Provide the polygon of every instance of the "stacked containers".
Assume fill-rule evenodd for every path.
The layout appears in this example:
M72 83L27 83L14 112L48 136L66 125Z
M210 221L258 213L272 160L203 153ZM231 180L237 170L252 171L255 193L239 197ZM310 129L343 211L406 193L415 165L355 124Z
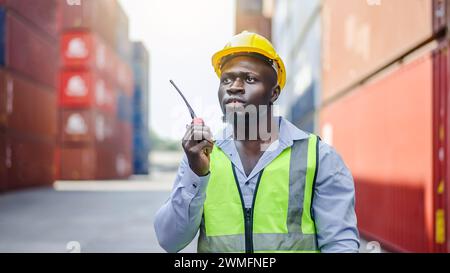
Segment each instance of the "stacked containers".
M149 174L149 153L150 149L148 120L149 116L148 110L149 96L149 54L144 45L140 42L135 42L133 45L133 67L135 83L134 87L133 104L133 153L133 168L135 174Z
M320 121L324 140L332 144L341 154L351 170L355 180L356 192L356 207L359 228L363 236L381 242L384 247L394 251L431 252L441 252L450 251L448 239L448 169L448 116L447 104L448 84L448 42L444 42L447 1L410 0L384 1L378 6L376 1L370 2L351 0L343 6L339 0L325 0L323 11L323 91Z
M118 50L128 43L128 23L125 16L116 21L122 11L117 1L95 0L85 0L82 5L68 5L65 0L60 2L61 12L61 45L60 49L62 64L60 71L59 100L60 111L59 116L59 148L56 158L59 167L58 172L60 179L75 180L127 178L131 173L131 130L130 99L132 92L133 78L124 49L120 55Z
M316 109L319 103L321 86L321 19L320 15L321 7L321 0L303 1L284 1L277 1L275 5L275 15L273 19L273 33L274 45L277 49L285 62L288 72L287 79L287 83L280 98L278 104L284 109L284 115L300 128L307 131L313 132L316 128Z
M29 0L0 0L0 192L19 188L52 184L54 180L55 169L53 159L56 137L56 81L58 59L57 48L57 0L42 0L37 6Z

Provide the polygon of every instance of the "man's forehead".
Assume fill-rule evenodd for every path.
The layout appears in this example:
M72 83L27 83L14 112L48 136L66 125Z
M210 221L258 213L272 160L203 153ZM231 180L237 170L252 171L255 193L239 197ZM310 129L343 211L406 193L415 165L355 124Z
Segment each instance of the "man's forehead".
M258 58L254 57L250 55L238 55L240 56L235 56L226 61L221 69L223 74L224 73L237 72L242 70L247 71L260 72L273 70L271 66L262 60Z

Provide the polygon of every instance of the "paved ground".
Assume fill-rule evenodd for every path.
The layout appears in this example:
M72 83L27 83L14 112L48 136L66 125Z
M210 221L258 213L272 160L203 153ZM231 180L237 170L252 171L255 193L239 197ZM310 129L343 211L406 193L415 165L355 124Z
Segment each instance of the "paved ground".
M153 228L154 215L163 202L168 198L180 157L180 153L170 154L153 155L160 159L154 166L153 173L150 177L134 177L129 181L96 181L76 182L58 181L53 188L43 188L27 190L0 195L0 252L65 252L76 251L80 248L80 252L164 252L159 246ZM182 252L196 252L196 240L195 240ZM362 243L361 252L370 252L372 248L366 246L366 242Z

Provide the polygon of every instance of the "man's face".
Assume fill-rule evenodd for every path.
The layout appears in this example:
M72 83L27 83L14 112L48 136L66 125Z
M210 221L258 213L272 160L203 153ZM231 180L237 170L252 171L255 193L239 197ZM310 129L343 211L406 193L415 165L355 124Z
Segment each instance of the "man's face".
M242 109L248 105L253 105L257 107L261 105L269 105L277 100L279 93L279 89L277 83L277 75L273 68L262 60L251 56L237 56L226 62L222 68L222 72L219 89L218 96L221 107L224 114L239 111L238 109Z

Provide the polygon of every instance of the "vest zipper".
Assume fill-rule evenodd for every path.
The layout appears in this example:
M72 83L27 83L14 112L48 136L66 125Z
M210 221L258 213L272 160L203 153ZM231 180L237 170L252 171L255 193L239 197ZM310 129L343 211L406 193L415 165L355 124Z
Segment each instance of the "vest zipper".
M251 208L245 208L245 241L246 253L253 253L253 236L252 232L253 227L252 210Z
M244 215L245 229L245 252L248 253L252 253L254 252L253 241L253 213L255 205L256 197L257 192L262 175L264 169L260 172L256 185L251 208L245 208L245 205L241 189L236 175L235 168L233 164L231 164L232 166L233 173L235 180L239 193L243 210Z

